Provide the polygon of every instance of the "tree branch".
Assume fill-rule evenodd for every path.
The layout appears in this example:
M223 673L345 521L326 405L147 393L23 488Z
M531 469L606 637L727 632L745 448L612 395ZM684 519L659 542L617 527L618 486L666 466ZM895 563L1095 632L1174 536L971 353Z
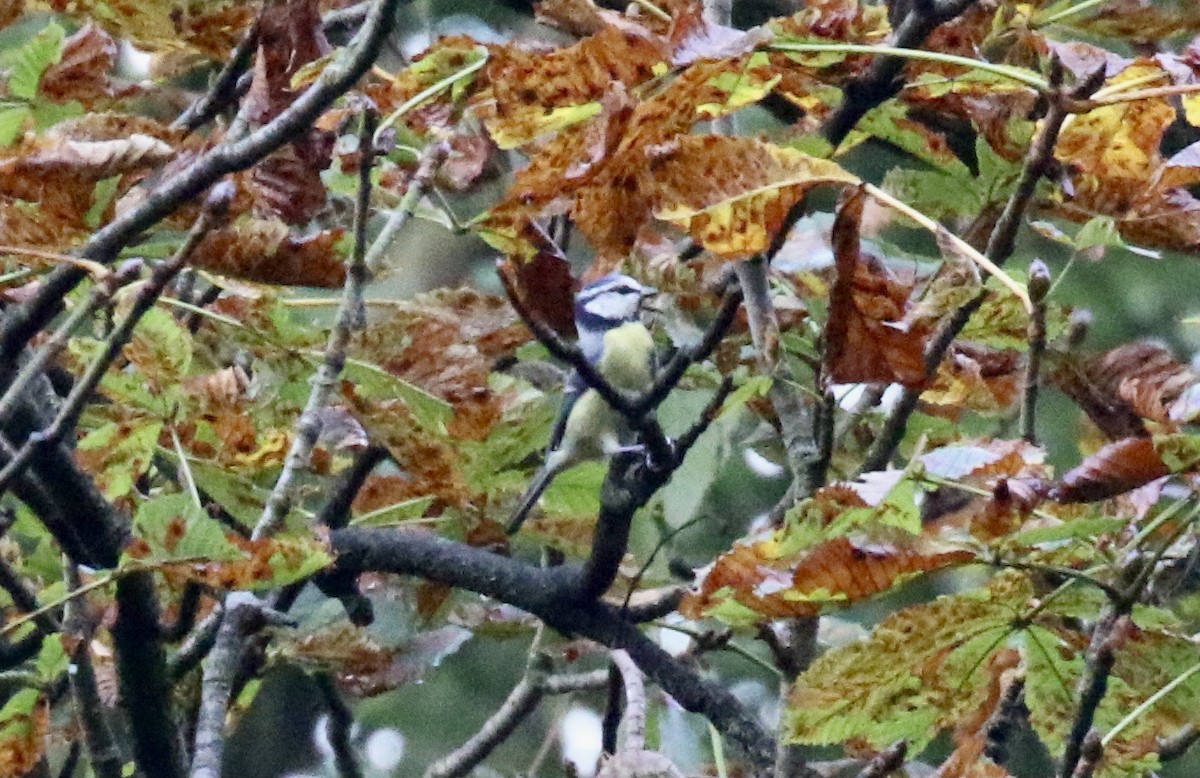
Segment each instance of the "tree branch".
M619 609L601 602L581 602L576 595L579 567L571 565L542 569L425 533L398 530L347 528L331 533L332 548L337 555L336 569L355 572L374 571L407 574L484 594L532 613L563 634L578 634L612 648L624 648L643 671L686 709L704 715L725 735L740 745L755 764L764 769L773 763L775 743L727 690L700 677L693 669L670 656L623 618Z

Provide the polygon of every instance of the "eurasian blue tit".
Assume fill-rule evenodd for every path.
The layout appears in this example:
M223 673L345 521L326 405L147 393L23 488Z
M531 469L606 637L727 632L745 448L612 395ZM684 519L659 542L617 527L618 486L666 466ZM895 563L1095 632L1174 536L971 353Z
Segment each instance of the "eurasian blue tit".
M632 392L645 391L653 383L654 345L652 336L640 318L643 301L657 292L625 275L610 274L585 286L575 298L574 313L580 347L585 357L613 387ZM535 475L510 522L508 530L510 534L519 528L557 473L582 461L606 458L633 449L632 432L623 416L607 404L594 389L589 388L577 373L573 373L565 386L563 404L552 434L544 464Z

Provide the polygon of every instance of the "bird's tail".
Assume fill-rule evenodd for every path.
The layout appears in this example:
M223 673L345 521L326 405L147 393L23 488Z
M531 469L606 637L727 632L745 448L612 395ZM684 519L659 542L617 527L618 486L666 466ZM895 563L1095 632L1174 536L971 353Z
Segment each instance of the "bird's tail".
M544 466L538 470L522 498L518 507L512 516L508 524L507 533L511 535L517 532L555 476L558 468L552 468L548 466Z

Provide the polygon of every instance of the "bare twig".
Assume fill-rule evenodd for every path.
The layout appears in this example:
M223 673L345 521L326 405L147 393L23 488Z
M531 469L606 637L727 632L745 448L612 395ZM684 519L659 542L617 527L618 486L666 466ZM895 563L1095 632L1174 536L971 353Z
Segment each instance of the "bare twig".
M91 655L92 641L96 625L88 615L86 597L71 599L65 606L64 629L76 643L71 655L72 671L67 674L76 714L86 743L90 765L97 778L122 778L124 758L105 717L104 706L99 696ZM80 588L81 582L77 565L68 561L64 564L68 591Z
M641 671L623 649L611 652L612 660L620 672L624 683L625 704L618 735L618 749L645 749L646 695Z
M390 247L396 236L405 225L427 191L432 179L449 153L449 145L446 141L438 140L429 144L422 153L415 172L409 182L400 203L391 212L384 226L367 251L365 264L371 274L378 273ZM373 140L369 137L363 145L373 145Z
M259 611L262 603L253 595L242 592L233 592L226 597L221 621L213 648L204 661L201 688L201 698L196 727L194 754L190 774L191 778L219 778L226 740L225 725L228 704L236 677L246 631L251 617Z
M898 769L903 765L908 746L907 741L901 740L894 743L871 759L859 774L858 778L881 778Z
M1030 296L1034 309L1028 327L1028 344L1029 348L1025 373L1023 398L1021 410L1021 435L1027 442L1036 445L1036 408L1038 396L1041 362L1046 346L1046 296L1051 287L1049 269L1039 258L1030 263L1028 284Z
M331 532L331 545L338 558L334 567L349 572L376 571L414 575L494 597L533 614L558 631L592 639L608 647L625 649L640 669L686 709L707 716L722 734L741 746L755 766L768 769L774 762L775 743L726 689L700 676L692 667L670 656L622 617L620 609L600 601L582 601L576 596L579 567L567 565L543 569L432 535L390 529L353 527Z
M51 362L61 353L76 330L97 310L113 298L121 286L132 281L140 269L140 263L132 262L122 266L117 273L107 274L95 284L85 301L76 307L48 339L35 350L9 385L0 399L0 420L8 418L11 414L14 406L33 380L43 374Z
M260 15L252 24L232 52L230 58L216 77L208 91L174 120L172 127L193 131L204 125L238 98L238 87L239 79L249 66L259 40Z
M192 631L169 661L167 670L172 681L178 681L198 665L209 653L215 644L217 633L222 623L224 608L219 603Z
M328 737L334 757L334 765L338 778L362 778L363 772L354 753L351 741L351 734L354 722L351 710L339 692L332 677L327 673L319 673L315 678L325 702L328 718Z
M1086 671L1080 680L1076 713L1064 745L1063 757L1059 772L1060 778L1075 778L1076 770L1085 756L1085 740L1092 730L1096 712L1107 690L1108 681L1115 662L1116 647L1128 636L1128 613L1133 604L1127 601L1110 604L1094 629L1086 660Z
M299 472L307 468L322 427L321 411L327 404L344 364L351 333L364 325L362 300L365 287L371 276L366 260L366 223L368 218L371 186L370 174L375 158L375 149L372 140L378 116L372 105L364 110L359 134L360 148L359 180L354 221L355 242L346 276L341 303L324 352L324 359L314 378L307 402L296 424L296 432L279 475L252 534L253 540L268 536L280 529L291 507L295 479Z
M1024 694L1025 684L1024 677L1018 675L1010 680L1004 685L999 702L983 728L987 738L983 753L998 765L1004 766L1008 758L1008 743L1013 731L1025 721L1028 713L1024 703Z
M544 654L534 649L531 655L524 675L499 708L468 741L451 753L431 765L424 774L425 778L459 778L466 775L512 734L522 721L535 710L545 692L544 684L551 668L550 659Z
M1165 762L1181 757L1200 739L1200 729L1194 725L1189 724L1184 726L1168 737L1160 738L1158 742L1158 754L1160 761Z

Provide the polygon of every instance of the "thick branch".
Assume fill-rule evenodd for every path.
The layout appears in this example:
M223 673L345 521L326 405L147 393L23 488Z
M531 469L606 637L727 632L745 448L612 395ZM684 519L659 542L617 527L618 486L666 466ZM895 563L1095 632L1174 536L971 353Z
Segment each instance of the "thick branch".
M541 569L428 534L396 530L349 528L332 532L332 549L338 554L337 569L356 572L377 571L414 575L496 598L534 614L558 631L587 637L609 647L625 649L644 672L686 709L706 716L717 729L744 748L751 760L763 769L772 765L775 743L727 690L702 678L693 669L670 656L621 617L620 610L601 602L582 603L575 595L579 567L565 566Z

